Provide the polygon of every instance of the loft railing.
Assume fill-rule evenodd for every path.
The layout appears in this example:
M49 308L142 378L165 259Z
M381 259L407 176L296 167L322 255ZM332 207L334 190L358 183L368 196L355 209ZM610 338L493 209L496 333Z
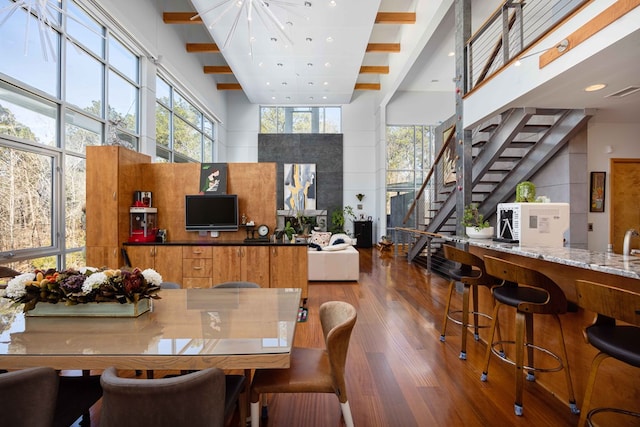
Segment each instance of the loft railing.
M486 79L497 72L514 58L540 40L543 36L560 23L577 9L592 0L506 0L502 6L480 27L465 46L467 70L465 82L466 92L471 90Z

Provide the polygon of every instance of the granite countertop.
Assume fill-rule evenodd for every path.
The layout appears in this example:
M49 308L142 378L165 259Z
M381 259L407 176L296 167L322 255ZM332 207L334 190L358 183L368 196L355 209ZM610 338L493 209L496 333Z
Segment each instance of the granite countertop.
M545 247L523 246L516 243L509 243L497 242L490 239L474 239L458 236L441 236L446 240L461 243L466 243L470 245L518 255L567 265L640 280L640 257L632 255L627 256L567 247Z

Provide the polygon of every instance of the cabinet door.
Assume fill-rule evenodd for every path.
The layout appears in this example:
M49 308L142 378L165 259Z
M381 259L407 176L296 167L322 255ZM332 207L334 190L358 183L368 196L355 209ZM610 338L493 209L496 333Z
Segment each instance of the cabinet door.
M240 270L241 254L240 252L241 248L240 246L214 246L212 249L212 256L213 264L211 277L212 277L213 286L218 283L230 281L237 281L241 280Z
M134 269L136 267L142 270L149 268L155 269L155 246L127 246L126 249L131 265Z
M155 246L155 257L154 268L162 277L164 281L182 284L183 274L182 246Z
M258 284L262 287L269 287L270 283L270 260L269 247L265 246L243 246L241 249L241 254L240 271L241 280L253 282Z
M275 246L271 247L270 265L271 278L270 283L270 287L275 288L302 288L302 299L307 299L308 270L307 247L302 245L284 245L280 246Z
M120 255L120 249L117 247L91 246L86 246L86 265L89 266L99 268L105 267L106 268L116 269L121 267L119 259Z

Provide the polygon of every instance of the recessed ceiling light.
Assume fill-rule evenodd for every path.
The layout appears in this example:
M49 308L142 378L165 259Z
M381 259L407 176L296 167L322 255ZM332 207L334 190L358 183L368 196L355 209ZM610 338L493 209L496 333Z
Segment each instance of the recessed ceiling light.
M606 87L608 85L601 83L597 83L599 84L594 84L586 87L584 90L587 92L591 92L600 90Z
M325 67L329 68L331 67L331 63L330 62L326 62L324 65L325 65Z
M327 96L326 95L321 98L323 99L327 99Z
M287 86L287 82L285 81L286 82L282 82L281 85L283 86Z
M326 39L326 40L328 43L332 43L334 40L332 36L328 36Z
M314 98L315 97L311 96L310 95L309 100L313 100Z
M313 86L315 84L312 82L308 82L309 87L310 86Z
M328 80L327 82L326 80L323 84L326 86L329 84Z
M292 21L288 21L287 20L286 25L291 26L293 26L293 22Z
M308 1L305 1L304 4L305 7L311 7L312 5L312 3Z
M272 96L271 99L274 100L277 98L274 96Z
M291 97L290 96L286 96L285 99L287 100L291 100Z
M307 67L313 67L313 63L309 63L311 62L307 63Z
M276 37L272 37L271 36L270 41L275 42L279 41L278 40Z
M305 40L310 43L311 41L312 43L312 38L310 37L306 37L306 39Z
M279 67L283 67L283 63L277 63L278 68Z
M270 86L270 82L268 80L266 83L267 86Z
M335 0L330 0L329 2L329 6L331 7L335 7L337 3L336 2Z

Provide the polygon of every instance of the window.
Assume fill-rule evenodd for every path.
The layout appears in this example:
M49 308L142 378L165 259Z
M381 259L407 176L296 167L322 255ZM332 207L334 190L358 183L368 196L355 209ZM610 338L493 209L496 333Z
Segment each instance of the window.
M341 107L260 107L260 133L341 133Z
M39 25L37 19L22 7L17 8L0 27L0 48L5 59L0 62L0 198L6 202L0 205L0 260L13 259L12 268L26 271L36 268L53 268L60 269L84 266L85 226L85 147L116 141L137 149L139 140L140 66L138 56L106 28L71 0L53 2L66 13L59 13L51 6L49 19L54 21L53 28ZM0 0L0 10L18 5L10 0ZM45 32L41 39L39 29Z
M215 127L213 121L205 116L203 112L177 90L161 77L156 77L156 162L213 162L214 138Z
M403 225L403 220L424 180L433 160L433 133L435 128L431 126L388 126L386 134L386 204L387 224L388 228L404 226L415 227L418 216L414 212L407 223Z

